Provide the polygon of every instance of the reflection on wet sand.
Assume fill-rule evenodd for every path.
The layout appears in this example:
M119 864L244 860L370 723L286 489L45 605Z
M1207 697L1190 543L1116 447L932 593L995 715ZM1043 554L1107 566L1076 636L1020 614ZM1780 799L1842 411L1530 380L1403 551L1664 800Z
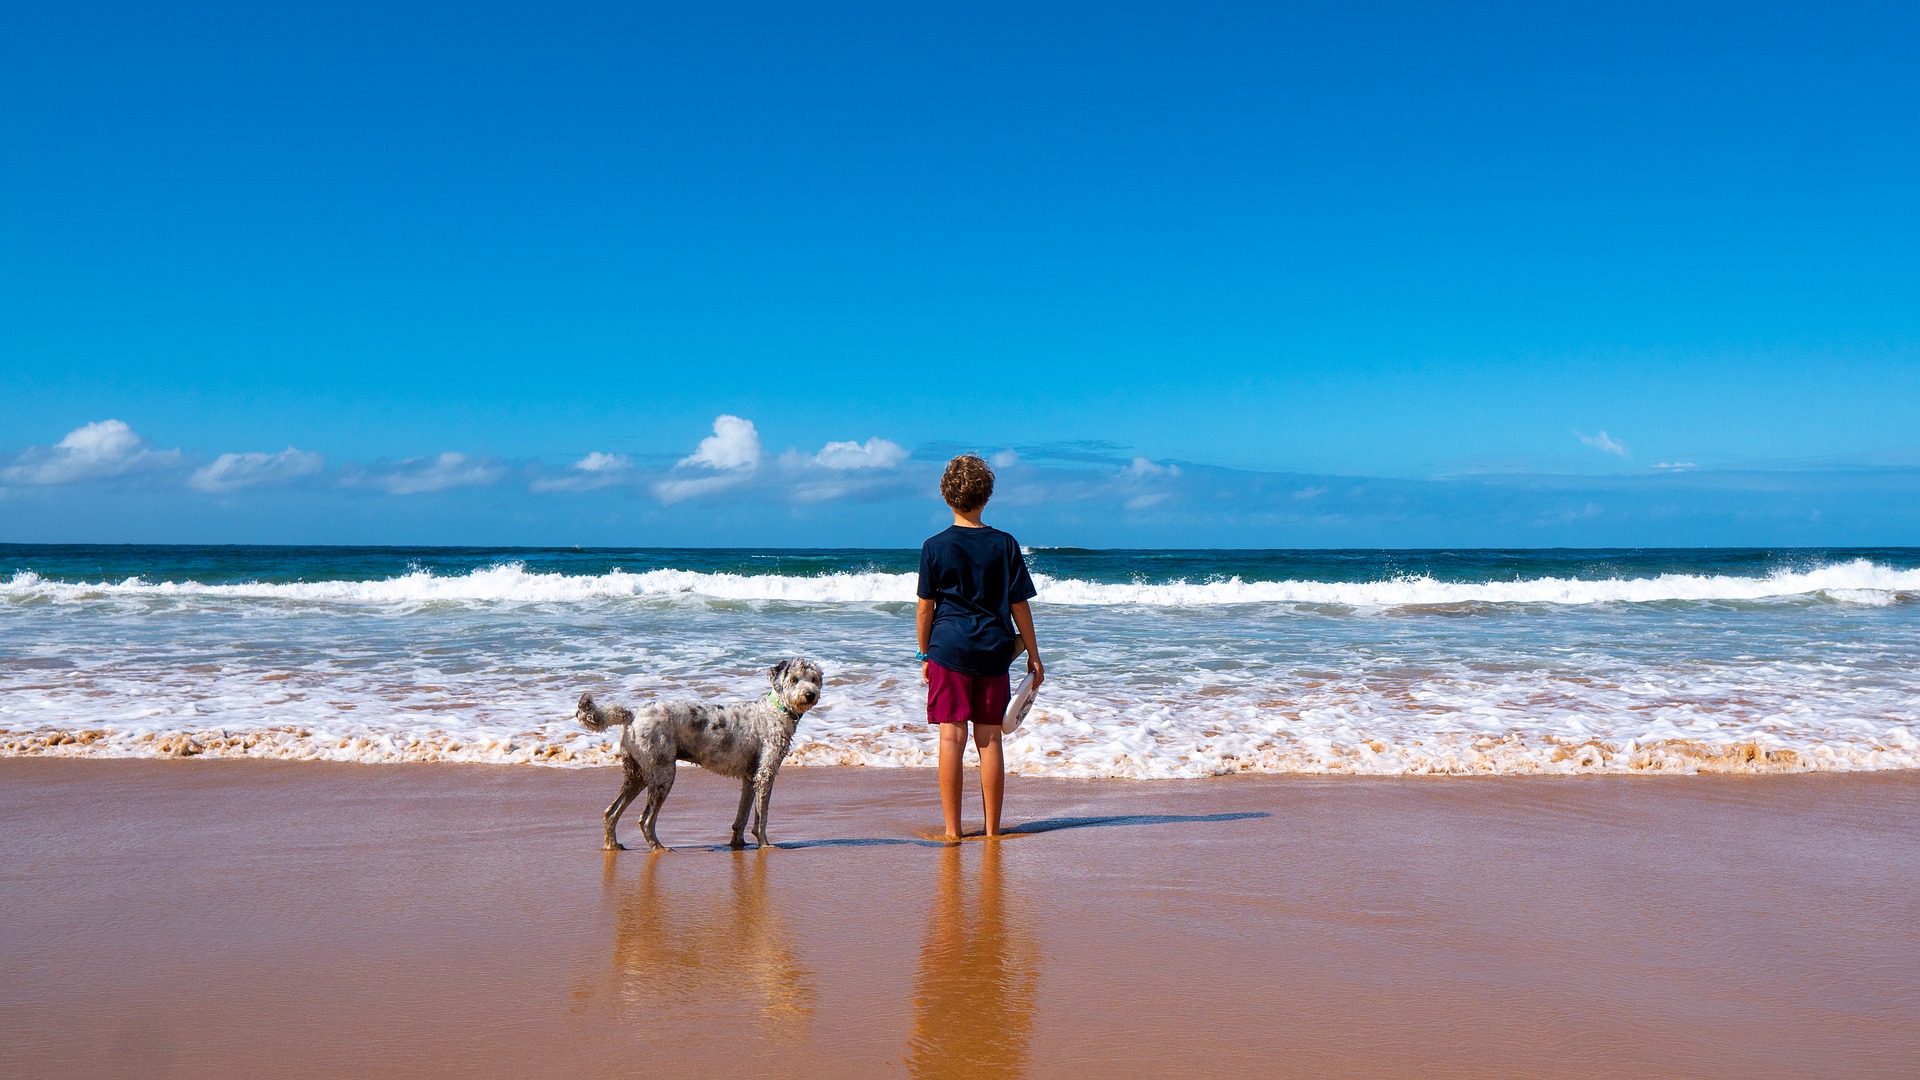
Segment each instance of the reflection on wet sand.
M1038 979L1038 952L1034 937L1021 921L1009 919L1000 842L987 842L977 847L952 845L939 852L936 894L919 961L914 995L915 1019L906 1062L911 1076L962 1078L1024 1075L1028 1062Z
M762 1034L788 1039L807 1037L814 1014L816 974L799 962L785 918L769 900L767 859L763 853L734 851L725 889L714 889L712 879L661 873L662 857L641 859L638 878L622 885L616 872L618 861L608 852L602 885L617 900L612 964L615 986L625 1005L638 1014L657 1019L698 1008L705 1017L730 1005L747 1004Z

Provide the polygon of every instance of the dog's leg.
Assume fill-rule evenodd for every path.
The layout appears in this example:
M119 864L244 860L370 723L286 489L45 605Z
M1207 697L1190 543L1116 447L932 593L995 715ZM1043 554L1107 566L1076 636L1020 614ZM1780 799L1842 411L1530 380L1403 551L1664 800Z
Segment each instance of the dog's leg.
M754 834L761 849L772 847L768 837L767 828L771 794L778 768L777 763L771 768L763 768L757 771L751 781L755 796Z
M742 788L736 817L732 829L731 847L738 849L745 847L744 834L756 791L756 785L752 777L742 781Z
M624 846L617 841L616 828L618 820L643 787L641 774L635 762L623 755L624 776L621 791L604 813L604 849L609 850L624 850Z
M676 770L670 761L664 768L651 771L647 784L648 799L640 819L641 828L651 850L658 851L668 850L657 838L655 824L659 812L673 785Z

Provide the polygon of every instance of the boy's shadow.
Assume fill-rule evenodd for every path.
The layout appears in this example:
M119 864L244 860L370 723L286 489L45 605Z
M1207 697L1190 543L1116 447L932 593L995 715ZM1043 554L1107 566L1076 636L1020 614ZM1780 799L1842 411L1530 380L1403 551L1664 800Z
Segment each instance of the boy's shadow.
M1219 823L1272 817L1269 812L1235 812L1199 815L1142 814L1062 817L1043 819L1011 826L1004 830L1006 837L1015 837L1084 828ZM883 838L875 837L792 841L776 843L772 847L789 850L816 848L895 846L945 847L947 842L936 839ZM704 850L724 851L729 849L716 847ZM703 850L683 848L676 850Z
M1200 815L1141 814L1050 818L1016 825L1005 831L1011 834L1032 834L1091 827L1130 826L1213 823L1267 818L1273 816L1267 812L1234 812Z

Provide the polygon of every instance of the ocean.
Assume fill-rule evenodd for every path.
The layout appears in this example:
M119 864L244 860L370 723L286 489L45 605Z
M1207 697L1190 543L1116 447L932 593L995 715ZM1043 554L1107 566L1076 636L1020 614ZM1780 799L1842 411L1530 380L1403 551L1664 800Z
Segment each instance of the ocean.
M1007 743L1008 770L1020 775L1160 779L1239 773L1442 774L1775 772L1920 768L1920 549L1321 551L1088 550L1031 548L1036 628L1049 676L1029 723ZM581 767L613 763L610 736L583 731L570 718L581 691L628 703L662 695L745 700L765 693L764 670L789 654L815 658L829 675L823 704L802 720L791 764L925 767L935 761L914 654L914 550L539 549L0 545L0 755L272 757L382 763L456 761Z

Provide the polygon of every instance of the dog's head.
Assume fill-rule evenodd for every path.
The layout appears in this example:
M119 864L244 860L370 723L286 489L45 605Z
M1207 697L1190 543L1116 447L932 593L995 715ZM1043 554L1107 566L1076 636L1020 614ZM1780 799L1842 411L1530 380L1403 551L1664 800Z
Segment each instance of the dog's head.
M824 682L823 670L814 662L801 658L791 658L773 666L768 672L776 696L795 714L805 713L818 703Z

